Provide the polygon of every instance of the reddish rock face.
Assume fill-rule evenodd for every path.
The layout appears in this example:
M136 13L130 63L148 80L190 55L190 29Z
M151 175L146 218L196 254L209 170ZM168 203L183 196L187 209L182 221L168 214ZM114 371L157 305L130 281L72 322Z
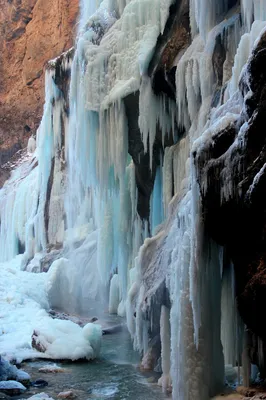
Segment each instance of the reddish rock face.
M16 151L25 146L30 135L36 132L42 115L44 100L44 66L47 61L59 55L72 46L75 36L75 29L79 8L79 0L0 0L0 131L0 166L8 161Z

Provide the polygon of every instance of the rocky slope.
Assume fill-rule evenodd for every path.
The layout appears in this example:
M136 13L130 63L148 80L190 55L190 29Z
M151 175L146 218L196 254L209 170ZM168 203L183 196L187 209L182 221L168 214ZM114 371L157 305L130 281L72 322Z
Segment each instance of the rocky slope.
M15 152L24 147L29 136L35 133L42 115L44 100L44 67L46 62L71 47L75 38L76 22L79 9L79 4L78 0L71 1L63 0L48 1L44 0L0 0L0 45L1 49L0 58L0 165L5 164ZM4 169L0 171L0 184L1 186L9 173Z

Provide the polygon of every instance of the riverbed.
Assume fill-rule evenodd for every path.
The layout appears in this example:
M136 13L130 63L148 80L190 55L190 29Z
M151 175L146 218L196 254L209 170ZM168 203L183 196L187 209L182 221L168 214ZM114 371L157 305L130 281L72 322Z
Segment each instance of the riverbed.
M48 365L54 365L54 362L50 362L45 360L38 360L25 362L20 366L30 374L33 381L37 379L43 379L48 382L48 386L41 388L31 387L24 395L19 397L26 399L35 394L44 392L55 399L60 392L71 390L76 394L78 400L85 400L92 399L103 400L107 399L118 400L160 400L170 398L162 393L161 388L158 387L157 382L160 375L153 372L141 372L139 368L140 358L139 354L133 350L132 343L129 335L126 329L120 332L103 336L101 354L99 358L91 362L57 362L56 365L64 369L64 372L58 373L47 373L39 372L39 369Z

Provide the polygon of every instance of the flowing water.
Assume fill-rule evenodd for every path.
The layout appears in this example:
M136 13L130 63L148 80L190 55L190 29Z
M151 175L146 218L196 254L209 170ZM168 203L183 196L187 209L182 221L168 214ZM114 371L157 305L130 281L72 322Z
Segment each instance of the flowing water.
M37 379L43 379L48 382L48 386L43 388L37 388L33 387L21 397L28 398L34 394L44 392L55 399L60 392L69 390L73 390L79 400L94 399L109 399L118 400L122 399L135 400L139 399L144 400L159 400L168 398L162 394L161 389L157 386L157 381L160 375L153 372L141 372L138 366L140 361L140 355L133 350L131 339L127 331L123 331L108 335L103 335L101 354L100 358L91 362L58 362L57 366L62 367L65 372L61 373L45 373L39 372L39 368L49 365L54 365L54 362L40 361L23 362L22 368L30 374L33 381ZM117 318L113 317L113 322L117 323Z

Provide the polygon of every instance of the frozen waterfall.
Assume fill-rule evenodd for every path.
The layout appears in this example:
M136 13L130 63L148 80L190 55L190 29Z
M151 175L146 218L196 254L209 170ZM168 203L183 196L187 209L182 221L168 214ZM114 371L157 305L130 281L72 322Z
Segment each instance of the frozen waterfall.
M163 91L156 94L149 66L167 29L169 15L179 11L178 3L173 0L83 0L76 48L49 62L46 74L46 97L43 117L36 138L31 138L29 144L0 193L0 261L8 261L21 254L21 270L43 272L43 260L52 254L46 290L51 306L75 312L106 309L125 318L135 347L143 355L143 368L160 367L162 372L160 383L166 392L171 386L174 400L209 399L223 389L226 363L235 367L240 362L243 344L244 328L238 316L235 299L233 264L227 258L223 248L208 237L203 224L200 195L192 154L224 126L237 120L243 105L239 89L239 82L256 41L266 26L266 0L242 0L241 5L233 1L189 0L190 31L186 36L187 41L173 61L175 99ZM221 202L233 193L228 183L227 192L222 194ZM223 62L218 58L223 53Z

